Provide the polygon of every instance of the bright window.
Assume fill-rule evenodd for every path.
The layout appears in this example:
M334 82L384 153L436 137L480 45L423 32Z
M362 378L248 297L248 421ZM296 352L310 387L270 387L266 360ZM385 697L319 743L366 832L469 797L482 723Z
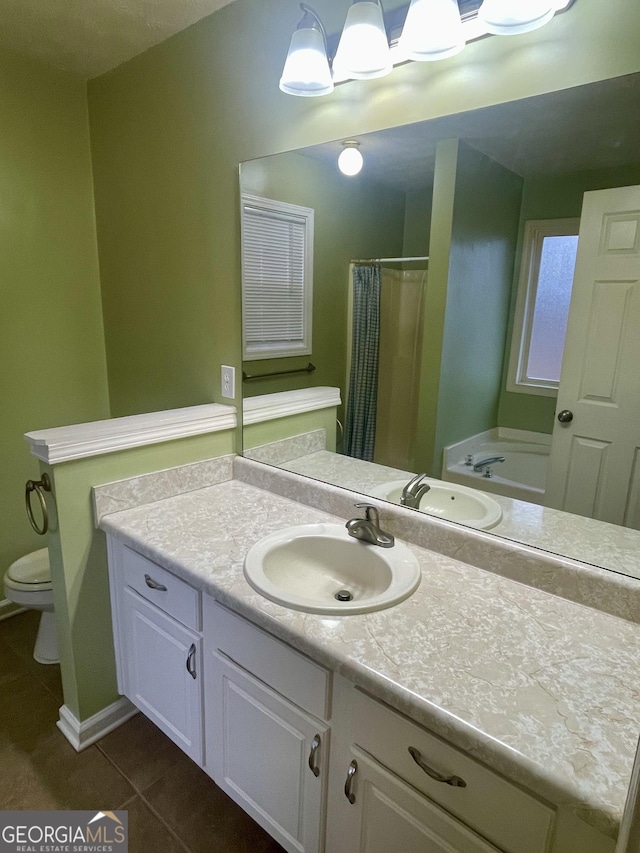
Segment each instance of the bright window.
M511 391L555 396L559 384L578 243L579 220L575 219L527 221L525 228L522 258L510 359L507 388Z
M242 194L242 207L243 359L251 360L311 354L313 239L314 210L307 208Z

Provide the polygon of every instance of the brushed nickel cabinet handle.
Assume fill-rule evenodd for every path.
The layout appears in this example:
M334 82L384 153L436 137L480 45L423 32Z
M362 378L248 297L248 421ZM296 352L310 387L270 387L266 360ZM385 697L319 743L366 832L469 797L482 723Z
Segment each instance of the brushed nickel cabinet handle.
M196 679L195 659L196 649L195 643L192 643L189 650L186 663L186 668L189 673L193 679Z
M353 781L357 771L357 762L354 758L350 763L348 770L344 788L344 792L346 797L351 804L355 804L355 795L353 792Z
M316 759L317 753L321 745L321 739L319 734L316 734L312 740L310 752L308 760L308 766L315 777L318 777L320 773L320 769L316 763Z
M155 590L162 591L167 591L167 587L155 581L149 574L145 574L144 577L146 585L150 588Z
M444 783L456 787L466 787L467 783L461 778L455 775L445 776L436 771L424 762L419 751L416 748L409 746L408 751L415 762L430 778L438 782Z

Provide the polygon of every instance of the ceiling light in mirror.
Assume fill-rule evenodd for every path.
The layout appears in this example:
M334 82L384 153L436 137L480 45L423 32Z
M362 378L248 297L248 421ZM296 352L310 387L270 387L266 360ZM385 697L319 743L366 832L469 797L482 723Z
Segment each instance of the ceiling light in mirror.
M333 91L334 85L327 55L326 36L322 23L316 13L302 2L300 6L305 14L292 35L288 54L278 88L285 93L306 97L314 97L329 94Z
M383 76L391 72L393 68L383 16L382 8L379 3L368 0L362 0L353 3L349 9L334 61L334 71L337 76L355 79L370 79Z
M347 176L355 176L360 172L363 166L363 156L359 148L359 142L352 140L342 142L343 148L338 158L338 166L341 173Z
M412 0L398 46L399 54L406 59L424 61L443 59L458 53L465 47L465 41L459 9L456 0Z
M500 35L516 35L532 31L541 27L551 20L556 11L556 4L551 0L485 0L478 11L478 23L485 28L488 33Z

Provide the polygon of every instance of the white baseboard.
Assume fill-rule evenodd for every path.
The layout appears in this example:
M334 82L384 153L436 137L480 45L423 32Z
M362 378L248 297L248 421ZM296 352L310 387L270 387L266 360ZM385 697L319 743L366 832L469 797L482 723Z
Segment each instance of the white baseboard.
M125 696L98 712L87 720L79 721L66 705L61 706L59 713L60 718L57 725L72 746L79 752L86 748L122 724L139 711Z
M0 602L0 621L6 619L19 613L26 612L27 608L18 605L6 599L2 599Z

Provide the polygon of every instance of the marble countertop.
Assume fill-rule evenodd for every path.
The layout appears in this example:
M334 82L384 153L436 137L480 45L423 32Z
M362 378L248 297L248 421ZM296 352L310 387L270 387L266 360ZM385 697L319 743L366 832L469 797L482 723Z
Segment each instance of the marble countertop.
M407 600L387 610L356 616L327 617L290 610L265 599L250 587L243 576L243 557L254 542L286 525L344 520L236 480L230 481L102 517L100 526L141 553L390 704L512 780L571 811L606 834L615 837L622 814L640 726L640 626L516 582L437 553L409 545L420 561L423 576L418 590Z

